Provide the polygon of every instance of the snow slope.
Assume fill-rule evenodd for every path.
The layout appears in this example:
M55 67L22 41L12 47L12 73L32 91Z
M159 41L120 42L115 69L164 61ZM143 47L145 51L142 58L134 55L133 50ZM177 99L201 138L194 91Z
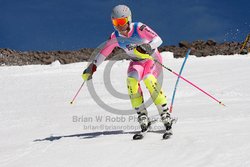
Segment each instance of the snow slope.
M114 114L97 105L89 90L84 86L74 104L69 104L82 82L81 74L87 63L80 63L65 65L56 62L50 65L37 65L17 67L0 67L0 153L0 167L56 167L71 166L75 167L89 166L100 167L116 166L123 167L134 166L211 167L246 167L250 166L250 87L250 77L249 73L250 67L250 55L235 55L233 56L216 56L203 58L189 57L182 75L228 105L223 107L184 81L180 81L176 96L173 115L179 118L177 124L173 126L174 136L169 140L161 140L162 135L160 131L163 127L161 121L155 124L144 140L140 141L131 140L134 131L138 131L139 129L135 114L129 115L124 111L131 109L129 101L126 97L126 73L128 61L115 62L111 70L111 81L115 90L121 94L122 98L114 97L106 88L103 76L108 62L103 63L98 69L94 76L93 83L98 95L107 105L116 109L121 115ZM170 103L176 77L165 69L164 76L163 88L167 95ZM164 64L173 70L179 72L183 59L174 59L171 53L164 53ZM151 116L157 115L156 108L152 104L148 109ZM150 96L142 83L142 85L147 100Z

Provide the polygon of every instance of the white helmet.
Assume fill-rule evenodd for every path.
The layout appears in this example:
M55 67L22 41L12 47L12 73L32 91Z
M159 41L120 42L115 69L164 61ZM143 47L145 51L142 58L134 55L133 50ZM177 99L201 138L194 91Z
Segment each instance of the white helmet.
M116 18L123 18L127 17L128 18L128 22L131 23L132 21L132 15L130 10L128 6L124 5L118 5L114 7L111 14L111 19Z

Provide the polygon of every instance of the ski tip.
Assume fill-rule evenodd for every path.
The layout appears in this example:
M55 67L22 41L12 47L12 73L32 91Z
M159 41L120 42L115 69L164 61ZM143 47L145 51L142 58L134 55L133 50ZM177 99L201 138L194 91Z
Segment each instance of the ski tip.
M143 139L144 135L142 134L136 134L133 136L133 140L139 140Z
M164 140L168 139L173 135L172 132L167 132L163 134L162 139Z

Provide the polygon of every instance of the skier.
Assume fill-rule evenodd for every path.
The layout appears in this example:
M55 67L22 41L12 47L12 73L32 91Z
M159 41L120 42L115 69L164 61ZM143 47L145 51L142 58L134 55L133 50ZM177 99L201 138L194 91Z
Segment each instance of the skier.
M94 60L83 72L82 76L85 81L92 79L92 75L96 70L98 66L106 59L115 47L120 47L131 57L131 61L128 68L128 72L127 83L128 93L133 107L138 115L138 121L141 128L141 132L146 132L150 125L148 113L144 104L143 95L142 91L140 87L140 81L143 80L147 88L148 89L161 117L161 119L166 129L170 133L172 133L171 129L173 120L170 116L169 109L168 109L166 97L157 80L157 78L162 69L160 65L154 62L154 59L162 63L162 58L157 48L162 44L161 38L150 28L146 25L140 22L132 22L132 18L130 9L125 5L118 5L113 8L111 16L111 20L115 30L111 35L109 39L105 45L102 49L97 55Z

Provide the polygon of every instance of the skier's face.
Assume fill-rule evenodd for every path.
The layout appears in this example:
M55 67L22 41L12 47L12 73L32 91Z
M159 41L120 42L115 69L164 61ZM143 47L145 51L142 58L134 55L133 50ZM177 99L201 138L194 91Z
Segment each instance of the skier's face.
M129 24L129 23L124 24L126 25L120 26L121 25L116 26L116 29L120 32L126 32L128 30Z

